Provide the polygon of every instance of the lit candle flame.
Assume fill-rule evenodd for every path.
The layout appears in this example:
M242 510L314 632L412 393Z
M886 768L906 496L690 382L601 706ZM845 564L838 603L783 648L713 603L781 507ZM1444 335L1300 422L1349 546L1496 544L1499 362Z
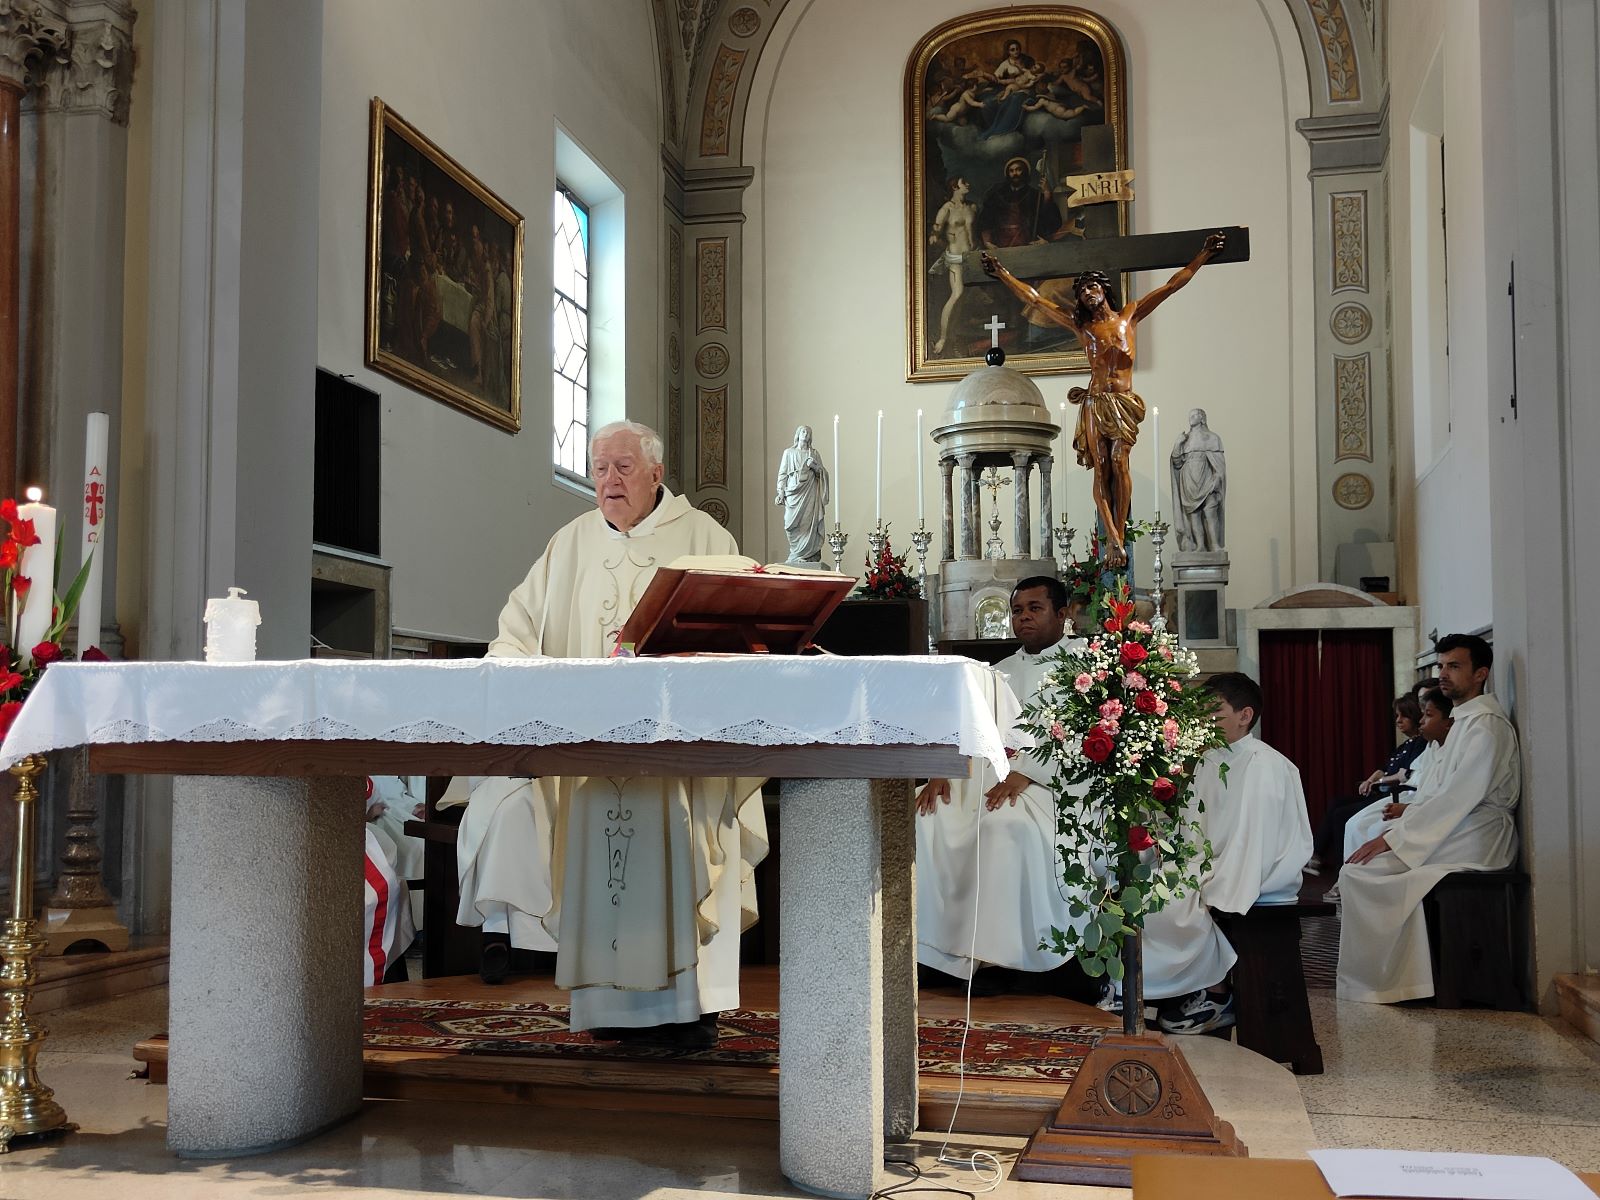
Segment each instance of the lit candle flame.
M37 503L42 501L43 495L42 489L36 486L26 488L25 494L28 501L32 503Z

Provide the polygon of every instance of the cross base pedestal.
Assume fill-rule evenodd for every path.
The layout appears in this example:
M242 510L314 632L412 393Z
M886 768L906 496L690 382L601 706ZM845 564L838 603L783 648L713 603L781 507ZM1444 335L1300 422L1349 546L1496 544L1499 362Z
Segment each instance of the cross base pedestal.
M1180 1154L1245 1157L1249 1154L1229 1123L1217 1118L1177 1046L1164 1035L1154 1032L1136 1036L1119 1033L1104 1037L1084 1060L1055 1118L1032 1136L1012 1172L1014 1178L1026 1181L1131 1187L1133 1156L1149 1154Z
M62 955L73 945L82 942L96 942L112 953L129 949L129 930L119 921L115 907L101 906L91 908L48 908L43 912L42 931L47 942L43 953L47 955Z

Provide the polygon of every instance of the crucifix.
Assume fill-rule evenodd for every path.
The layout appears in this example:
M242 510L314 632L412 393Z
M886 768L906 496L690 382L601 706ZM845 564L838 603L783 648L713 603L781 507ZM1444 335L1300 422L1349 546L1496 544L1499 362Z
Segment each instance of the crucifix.
M1090 362L1089 386L1069 388L1067 399L1080 406L1073 442L1079 464L1093 471L1094 502L1109 544L1106 566L1119 570L1127 564L1125 533L1131 506L1132 484L1129 458L1145 413L1144 401L1132 389L1137 325L1168 297L1188 283L1203 264L1248 260L1248 229L1240 227L1025 246L979 255L979 269L998 280L1039 316L1076 334ZM1155 269L1178 266L1175 275L1137 300L1115 306L1111 273ZM1073 304L1069 309L1040 294L1025 278L1072 276Z

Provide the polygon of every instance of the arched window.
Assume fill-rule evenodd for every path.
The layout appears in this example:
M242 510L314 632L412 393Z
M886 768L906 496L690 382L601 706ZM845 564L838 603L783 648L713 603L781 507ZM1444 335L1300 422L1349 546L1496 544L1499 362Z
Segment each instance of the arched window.
M559 180L554 198L553 253L553 414L554 460L556 467L582 480L588 476L588 441L590 424L589 349L590 212L588 206Z

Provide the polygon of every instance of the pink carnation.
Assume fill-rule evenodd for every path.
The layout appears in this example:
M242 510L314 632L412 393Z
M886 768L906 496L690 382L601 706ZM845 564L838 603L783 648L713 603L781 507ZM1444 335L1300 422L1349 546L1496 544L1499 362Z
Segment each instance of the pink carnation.
M1074 689L1081 694L1085 694L1090 691L1093 685L1093 681L1091 677L1088 673L1079 673L1074 680Z
M1148 683L1144 675L1136 671L1130 671L1123 676L1122 685L1125 689L1132 691L1142 690L1148 688Z
M1168 706L1166 702L1158 696L1156 699L1155 713L1159 716L1165 716L1168 710Z
M1102 682L1108 677L1108 672L1103 669L1095 671L1095 679Z
M1131 766L1139 766L1142 760L1142 755L1136 754L1129 755L1128 761Z
M1181 777L1185 774L1185 770L1181 764L1174 764L1170 766L1168 773L1171 775Z
M1174 719L1169 718L1164 722L1162 730L1165 746L1169 753L1176 748L1180 732L1178 722Z
M1105 701L1099 708L1100 715L1104 718L1114 720L1122 716L1125 710L1121 701L1113 698Z
M1102 649L1102 642L1098 639L1091 640L1088 647L1090 651L1097 652Z
M1171 649L1164 645L1158 648L1159 656L1170 662L1173 656Z
M1052 723L1050 731L1052 738L1058 741L1064 741L1067 734L1065 727L1059 722Z
M1115 736L1120 730L1120 725L1118 721L1110 717L1099 722L1095 727L1103 731L1108 735Z
M1148 623L1141 621L1134 621L1129 624L1128 628L1133 631L1147 634L1152 632L1152 628Z

